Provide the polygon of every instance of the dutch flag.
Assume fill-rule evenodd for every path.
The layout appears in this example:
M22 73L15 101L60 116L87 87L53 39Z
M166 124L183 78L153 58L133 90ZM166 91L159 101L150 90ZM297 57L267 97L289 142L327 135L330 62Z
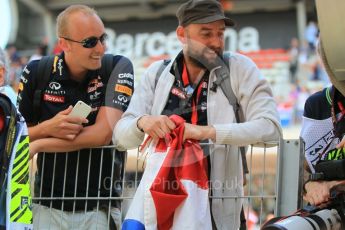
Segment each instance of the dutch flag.
M184 120L178 116L174 115L170 117L176 124L176 129L172 132L168 138L159 140L156 144L152 140L147 148L148 154L146 166L143 176L132 202L122 226L122 230L130 230L157 229L161 230L176 229L212 229L209 202L209 189L207 171L207 161L200 146L197 141L189 140L183 141L184 125Z

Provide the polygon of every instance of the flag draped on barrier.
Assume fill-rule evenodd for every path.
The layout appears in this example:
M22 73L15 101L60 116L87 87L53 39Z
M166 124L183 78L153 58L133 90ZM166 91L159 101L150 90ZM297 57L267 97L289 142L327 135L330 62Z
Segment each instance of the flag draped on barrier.
M197 141L191 140L183 141L184 127L184 120L178 116L174 115L169 118L175 122L176 127L168 137L157 142L151 141L147 149L148 153L146 167L142 179L128 211L122 227L125 230L157 229L161 230L174 229L212 229L209 204L209 192L207 170L207 160L200 146Z

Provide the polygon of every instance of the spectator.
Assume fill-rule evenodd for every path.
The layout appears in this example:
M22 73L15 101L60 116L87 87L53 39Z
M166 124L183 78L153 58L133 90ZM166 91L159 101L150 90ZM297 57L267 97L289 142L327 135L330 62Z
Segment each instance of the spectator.
M304 106L307 99L310 95L310 92L308 88L304 86L300 86L302 87L299 87L299 91L295 106L296 108L296 112L295 121L296 123L300 123L302 119L304 110Z
M335 87L329 87L315 93L308 98L305 104L301 134L300 134L305 143L305 154L307 162L309 166L308 170L312 173L316 172L314 168L319 161L319 160L328 159L328 153L337 148L341 140L335 133L335 129L345 122L344 118L337 120L334 126L333 125L331 111L333 106L336 113L340 113L338 103L345 104L345 99ZM335 185L343 181L306 181L304 186L305 190L304 198L313 205L318 205L329 200L330 196L329 190ZM343 155L343 151L341 151L341 155ZM332 97L329 95L335 95Z
M183 49L164 69L157 82L155 80L157 73L163 64L163 61L153 62L141 79L141 84L134 94L128 109L118 123L114 132L115 144L125 149L137 147L143 140L146 133L155 139L163 138L175 128L174 123L167 117L172 114L178 114L186 120L184 135L184 139L204 140L215 143L217 147L210 147L210 152L217 152L207 157L211 165L210 178L212 186L212 195L217 197L228 196L243 196L243 179L241 159L238 155L238 147L259 142L278 140L281 133L278 114L269 84L262 77L256 65L249 59L242 55L233 53L228 58L230 62L229 66L221 65L224 47L224 33L226 26L233 26L234 22L225 16L219 2L215 0L190 0L179 7L177 14L179 25L176 31L178 39L183 44ZM240 225L240 213L242 205L242 199L213 199L211 207L215 228L220 229L238 229ZM229 67L231 76L227 73L225 81L231 81L233 90L239 103L245 119L243 123L235 124L235 112L220 88L216 88L214 83L219 76L218 69L227 70ZM221 144L229 144L231 148L226 148Z
M10 43L11 44L7 44L5 50L7 53L11 63L16 62L19 60L19 57L16 46L14 44Z
M320 91L315 93L308 98L305 104L302 127L300 136L301 136L305 143L305 157L308 165L306 168L307 172L311 173L315 173L315 166L322 160L337 160L345 158L344 147L345 139L343 138L345 131L345 118L344 113L345 97L340 91L344 91L344 85L337 80L330 69L326 69L329 77L333 85ZM330 199L330 189L339 184L344 184L345 180L340 180L324 181L326 180L311 181L306 179L303 187L304 193L304 199L313 205L319 205L328 202ZM320 43L318 49L323 62L328 63L322 51ZM337 154L332 154L332 152L337 152Z
M107 215L103 208L109 205L101 200L97 203L96 197L118 196L121 189L121 175L122 153L117 151L114 157L110 149L97 149L93 150L85 149L110 144L113 128L128 105L133 88L133 68L131 62L124 57L118 55L112 57L114 69L111 78L101 68L101 61L105 51L105 41L107 37L103 23L97 14L95 10L83 5L72 5L58 15L56 28L59 44L63 51L60 55L55 57L48 83L43 90L39 119L35 121L33 100L36 87L41 79L37 79L38 60L30 62L24 70L21 82L23 89L19 94L18 99L19 109L29 125L30 147L31 156L38 153L37 165L38 169L35 180L35 196L53 197L52 201L43 200L38 204L33 204L34 226L35 230L44 227L67 229L72 229L77 227L81 229L108 229ZM87 119L69 116L73 106L80 99L92 107L92 111ZM120 226L120 206L118 202L113 202L111 212L117 226ZM65 197L70 198L75 196L80 199L76 201L62 201L56 197ZM116 78L121 74L126 76L126 81ZM115 175L114 184L109 180ZM63 152L63 154L50 154L54 152ZM86 201L81 198L92 198ZM80 154L75 151L80 149ZM88 174L89 169L93 170Z
M309 52L310 54L314 54L315 53L315 49L318 38L318 27L316 23L316 22L311 20L308 24L305 31L305 38L308 43L309 47Z
M38 60L42 58L42 57L46 55L47 45L45 44L41 44L36 48L36 52L30 57L29 61Z
M8 70L9 74L8 84L13 88L15 92L17 92L18 86L19 81L23 67L21 58L18 53L17 50L16 46L13 44L8 44L6 47L5 51L6 51L9 58L10 64L10 66Z
M16 104L17 96L13 89L8 85L9 79L9 62L7 56L4 51L0 48L0 93L2 93L8 96L13 104L15 105Z
M297 83L297 79L296 75L298 70L299 62L299 42L297 38L292 38L290 43L290 47L288 51L289 57L289 61L290 67L289 65L290 75L290 83L295 84Z

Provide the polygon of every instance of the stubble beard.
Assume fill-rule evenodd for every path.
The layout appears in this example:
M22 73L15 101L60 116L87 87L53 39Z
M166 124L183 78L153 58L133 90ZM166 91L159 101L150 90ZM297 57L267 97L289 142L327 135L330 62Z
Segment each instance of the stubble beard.
M190 50L187 50L186 54L191 64L197 67L206 69L210 70L220 65L219 61L223 60L222 59L222 55L223 51L221 50L216 50L212 49L212 50L216 52L217 56L211 60L207 58L203 55L205 53L205 49L209 49L211 48L204 48L204 49L201 53L197 53Z

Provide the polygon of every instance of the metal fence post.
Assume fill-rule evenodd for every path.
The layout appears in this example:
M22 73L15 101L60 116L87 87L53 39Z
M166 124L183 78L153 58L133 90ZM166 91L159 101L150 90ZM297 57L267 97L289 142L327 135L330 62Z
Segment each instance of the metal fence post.
M303 179L303 169L304 159L303 144L302 140L297 139L287 140L281 139L278 152L277 165L278 165L277 172L277 176L278 178L276 188L277 193L277 197L275 215L278 216L283 216L291 214L295 211L302 206L302 199L301 195Z

